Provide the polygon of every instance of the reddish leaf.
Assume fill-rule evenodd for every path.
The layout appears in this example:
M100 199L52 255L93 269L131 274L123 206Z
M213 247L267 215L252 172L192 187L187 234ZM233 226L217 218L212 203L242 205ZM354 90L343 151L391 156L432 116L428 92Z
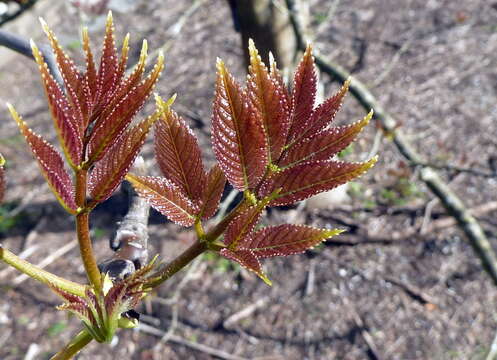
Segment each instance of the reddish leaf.
M375 157L364 163L349 163L327 160L329 161L316 161L303 163L279 172L274 175L263 183L259 192L259 196L263 197L277 189L281 189L280 196L269 204L273 206L286 205L303 200L311 196L324 191L328 191L361 175L376 163L378 157Z
M80 164L82 160L82 151L83 147L81 131L81 123L76 117L74 111L74 107L70 106L65 96L59 86L50 73L47 65L35 44L31 42L33 55L38 65L51 113L61 146L67 158L73 167Z
M81 105L81 101L84 102L81 96L82 94L83 77L79 72L72 60L63 50L59 44L55 35L45 22L44 20L40 19L43 28L50 42L60 72L64 81L65 88L68 95L68 99L72 109L72 115L74 118L74 124L78 131L78 134L82 134L84 130L83 125L83 113ZM44 62L38 54L39 59L36 59L42 73L42 78L44 75L42 69ZM53 94L47 90L53 90L45 88L51 96ZM45 83L48 79L43 79ZM33 48L33 54L36 56Z
M179 115L168 107L165 107L162 115L155 125L155 133L154 142L157 161L162 172L166 177L169 180L179 187L185 196L195 203L199 203L202 196L202 188L205 182L205 175L202 162L200 149L198 145L197 140L193 132ZM160 100L159 106L166 104Z
M5 181L5 172L4 168L5 160L1 154L0 155L0 202L2 202L3 198L4 198L6 186Z
M145 176L136 176L129 173L126 178L133 186L136 192L150 203L150 205L174 222L184 226L190 226L194 224L195 220L194 214L198 213L199 209L186 198L181 192L176 185L164 178Z
M91 50L90 44L90 40L88 34L88 29L84 27L82 34L82 46L86 56L86 71L84 75L83 84L83 92L85 99L81 102L83 113L83 129L86 129L90 121L89 117L92 111L96 100L97 92L97 71L95 66L93 54Z
M257 206L252 206L236 217L231 222L228 226L225 232L224 237L224 242L228 247L229 249L234 250L238 248L238 244L247 236L251 233L259 221L263 211L265 207Z
M278 86L282 91L282 95L285 99L286 104L290 105L291 103L291 98L282 76L281 73L277 67L277 64L272 53L270 51L269 56L269 58L270 76L272 80L278 84Z
M134 116L141 108L153 89L163 68L163 63L164 59L162 53L158 57L157 63L149 76L145 79L137 86L130 90L119 102L112 110L108 116L99 123L95 125L89 145L90 158L89 163L100 160L109 148L120 136L123 131L129 124Z
M22 133L26 139L36 159L37 159L42 172L49 186L63 207L69 212L75 214L77 207L75 201L74 189L71 178L65 169L63 160L55 148L44 140L38 135L28 128L26 124L11 105L7 104L11 114L17 123Z
M110 11L107 17L105 36L103 42L103 47L99 69L97 77L97 97L100 104L105 104L108 102L110 95L114 92L116 85L120 80L118 77L118 70L119 68L117 52L115 47L114 32L114 28L112 14Z
M271 282L264 273L261 266L260 262L256 256L249 250L241 250L233 251L226 248L220 250L220 254L228 259L235 261L248 270L253 272L259 276L264 282L270 286L273 284Z
M213 107L212 128L212 139L214 152L219 163L229 182L240 191L253 188L258 184L265 172L267 163L267 145L261 118L245 93L230 75L222 61L218 59L217 66L217 76L215 98Z
M94 201L99 202L106 200L120 183L133 163L152 125L159 118L160 113L156 112L132 128L127 130L114 144L104 157L95 165L90 175L89 184L90 193Z
M269 162L276 163L280 155L285 144L290 124L289 121L289 105L284 94L284 89L279 82L272 79L265 65L262 61L252 40L249 40L249 50L250 58L249 75L247 80L248 94L254 106L259 113L263 121L265 134L268 144L269 152L268 156Z
M313 111L305 128L302 128L299 134L295 136L290 146L296 143L298 144L300 140L311 136L319 132L329 126L334 119L336 114L340 108L344 97L348 91L350 80L347 80L338 92L321 104Z
M249 250L258 258L262 258L276 256L286 256L303 252L314 247L323 241L333 236L340 234L344 230L319 229L302 225L285 224L280 226L266 227L258 231L254 234L244 239L239 245L239 249Z
M297 68L293 84L292 94L291 113L290 118L291 124L287 143L291 143L295 139L299 137L303 129L306 129L310 119L313 110L317 88L317 78L311 46L308 45L303 57Z
M364 119L350 125L339 127L332 127L308 138L289 148L283 155L278 165L283 168L294 166L299 163L312 160L325 160L329 159L349 145L353 141L357 135L369 122L373 114L371 111Z
M200 210L199 215L204 221L212 217L218 209L220 200L221 199L226 182L226 178L224 174L218 164L215 164L206 176L206 182L203 190L202 201L202 205Z

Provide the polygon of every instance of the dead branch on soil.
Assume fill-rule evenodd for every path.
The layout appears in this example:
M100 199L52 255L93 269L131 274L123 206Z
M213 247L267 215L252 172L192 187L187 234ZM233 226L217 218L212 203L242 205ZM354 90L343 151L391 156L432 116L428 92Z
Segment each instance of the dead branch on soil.
M483 266L497 286L497 257L477 220L473 217L460 199L432 168L424 165L426 163L410 144L400 128L397 121L381 106L373 95L364 84L355 78L351 78L351 74L341 66L325 59L315 52L316 63L320 70L341 83L350 78L351 82L349 89L352 94L367 111L373 109L375 118L384 130L392 139L399 152L410 162L420 164L420 178L439 199L448 212L455 220L467 237L470 244L481 261ZM290 17L299 48L305 49L306 43L303 27L295 10L295 0L285 0L290 13Z
M175 335L170 335L168 340L169 342L184 346L189 348L221 359L230 360L245 360L247 359L234 355L230 354L224 351L220 350L201 344L187 340L179 336ZM166 332L146 324L140 323L137 328L139 330L145 333L156 336L161 338L165 336Z

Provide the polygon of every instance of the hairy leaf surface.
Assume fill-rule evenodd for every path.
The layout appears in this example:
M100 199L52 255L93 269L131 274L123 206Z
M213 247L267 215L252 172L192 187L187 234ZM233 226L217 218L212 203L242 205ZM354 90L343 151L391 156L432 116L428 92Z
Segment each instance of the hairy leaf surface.
M58 136L61 145L66 157L73 166L79 165L82 160L82 151L83 145L82 141L81 118L76 117L74 107L70 105L59 86L50 73L48 67L43 58L36 45L32 42L31 44L34 57L38 65L51 113Z
M90 194L95 201L100 202L106 200L120 183L133 163L153 123L159 118L160 112L156 112L132 128L127 130L115 143L105 156L95 165L90 175L89 184Z
M271 227L266 227L245 238L238 246L241 249L249 250L258 258L263 258L277 256L286 256L303 252L314 247L323 241L342 232L342 230L319 229L302 225L285 224Z
M194 224L195 220L195 215L200 210L191 201L184 196L177 186L165 178L146 176L136 176L129 173L126 178L133 186L133 187L138 194L149 202L151 206L174 222L183 226L190 226Z
M257 111L252 104L248 96L240 87L229 73L222 61L218 59L217 66L217 76L215 98L213 107L212 128L212 139L214 152L218 161L228 180L234 187L241 191L253 188L258 184L265 172L267 163L267 145L261 118Z
M158 79L163 68L164 60L163 55L160 54L156 64L150 75L125 95L113 109L110 113L100 124L96 124L89 143L90 159L90 163L97 161L102 157L113 143L119 138L123 131L129 124L134 116L141 108L152 91Z
M224 235L224 242L228 247L229 249L234 250L238 249L240 243L245 237L249 236L259 221L265 206L258 206L253 206L249 208L243 212L234 219L230 223L227 228Z
M303 163L279 172L274 175L262 184L259 194L262 197L267 195L276 189L281 189L280 196L269 204L273 206L287 205L303 200L311 196L324 191L328 191L359 176L372 167L377 160L377 156L364 163L350 163L335 161L315 161Z
M311 46L308 45L303 57L297 68L294 79L291 100L291 112L290 119L291 123L287 143L291 143L295 139L299 137L303 130L307 128L314 106L317 89L317 78Z
M226 178L224 174L218 164L215 164L210 170L206 177L206 182L203 190L202 199L202 203L201 208L199 214L202 219L206 220L212 217L218 209L219 205L223 192L226 182Z
M257 275L267 284L271 286L271 282L263 272L262 267L258 258L249 250L230 250L225 248L220 251L220 254L228 259L232 260L238 263L246 269L253 272Z
M73 115L76 121L77 128L80 135L83 131L83 111L82 107L83 83L82 84L83 77L78 70L71 58L64 52L55 35L45 22L45 21L41 19L42 26L49 40L54 53L56 62L64 82L65 88L68 95L68 101L71 105ZM36 59L36 55L33 47L33 54L39 65L41 67L44 61L40 59ZM44 75L41 68L40 69L43 78Z
M372 116L371 111L364 119L349 125L338 127L332 127L310 137L289 148L283 155L278 165L283 168L293 166L301 162L313 160L328 160L346 147L354 140L357 135L369 122Z
M249 40L249 47L250 60L249 73L247 81L248 94L254 106L259 113L263 122L265 135L268 143L268 159L275 164L285 144L290 124L289 119L289 105L284 94L284 90L281 83L272 79L266 65L262 62L257 50L252 40Z
M8 105L9 111L17 123L20 129L31 149L49 186L62 206L70 213L75 213L77 208L72 180L64 167L64 163L62 158L54 147L32 131L26 124L9 103Z
M193 132L176 112L167 107L160 118L155 125L155 133L154 142L157 161L164 176L180 188L184 195L188 197L193 203L199 203L202 197L202 188L206 180L201 157L201 152L196 138Z

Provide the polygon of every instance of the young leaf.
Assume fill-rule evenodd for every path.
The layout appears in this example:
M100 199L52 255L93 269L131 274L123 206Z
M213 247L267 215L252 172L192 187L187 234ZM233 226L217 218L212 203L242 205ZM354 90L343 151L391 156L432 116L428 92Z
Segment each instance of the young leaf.
M163 112L159 120L155 125L155 133L154 142L157 161L161 170L165 177L179 187L185 196L195 203L199 203L202 196L202 188L205 182L205 176L201 156L201 152L194 134L182 118L168 106L164 108L164 102L158 97L159 106L163 108Z
M112 110L106 118L96 124L89 142L89 150L90 156L89 164L90 164L102 158L109 148L121 135L123 131L129 124L134 116L143 105L153 89L161 73L164 63L164 59L162 53L160 53L155 66L150 75L137 86L127 93Z
M81 119L76 118L75 114L74 107L69 105L68 101L61 89L50 73L48 67L34 42L31 42L33 55L38 65L51 113L61 146L66 157L73 167L79 165L82 160L82 148L83 148L81 128ZM63 73L64 79L70 75Z
M344 98L348 91L350 83L350 79L347 79L339 91L331 97L317 107L313 112L309 121L309 125L302 134L301 138L307 137L309 134L313 134L318 132L327 127L334 119L337 113L340 109Z
M258 258L263 258L275 256L286 256L303 252L314 247L323 241L333 236L340 234L344 230L319 229L307 226L301 225L284 224L278 226L266 227L247 237L238 245L239 249L249 250Z
M247 81L248 94L254 106L257 110L262 118L269 151L268 156L269 162L276 163L285 144L290 124L289 121L289 105L285 96L283 87L279 82L272 79L265 65L261 60L253 41L249 39L249 52L250 58L249 75Z
M110 97L114 91L117 83L121 80L118 77L118 69L119 69L117 52L115 47L114 32L112 13L109 11L107 18L105 36L103 42L103 47L98 74L97 87L98 98L100 103L107 104Z
M241 191L254 188L258 184L265 172L267 163L267 145L261 118L244 91L240 87L229 73L222 61L218 59L217 64L217 76L215 98L213 106L212 127L212 139L214 152L219 163L229 182L237 189Z
M5 184L5 172L4 168L5 160L1 154L0 155L0 202L2 202L3 198L4 198L6 185Z
M89 187L90 193L94 201L99 202L106 200L120 183L133 163L152 125L160 117L160 112L158 111L121 135L104 157L95 165L91 172L89 182Z
M288 205L305 199L311 196L324 191L328 191L361 175L376 163L377 156L368 161L363 163L350 163L334 161L316 161L303 163L279 172L268 179L262 184L259 193L260 198L266 196L276 189L281 189L279 197L271 202L270 206Z
M126 178L132 185L135 190L138 194L149 202L151 206L174 222L183 226L190 226L194 224L196 215L200 209L192 203L181 192L178 187L165 178L146 176L136 176L129 173Z
M209 172L206 176L206 182L203 190L202 199L202 204L200 210L199 215L204 221L212 217L218 209L220 200L221 199L226 182L226 178L224 174L218 164L216 163Z
M291 103L290 93L289 95L289 93L282 75L281 74L280 70L277 68L277 64L272 53L270 51L269 54L269 58L270 76L273 81L278 84L278 86L282 91L282 96L283 96L285 100L284 100L289 107Z
M86 71L84 75L83 82L83 94L84 98L81 102L82 109L83 113L83 121L82 128L86 129L90 121L90 115L93 111L94 105L96 101L97 91L97 72L94 61L94 57L91 49L89 36L88 33L88 29L85 27L82 32L82 46L85 53L86 59Z
M349 125L338 127L332 127L314 135L290 147L283 155L278 164L282 168L294 166L299 163L306 161L327 160L345 148L354 140L357 135L369 122L373 114L371 111L364 119Z
M28 128L26 124L11 105L7 104L9 110L12 116L17 123L21 131L29 145L36 159L37 159L42 172L49 186L62 206L69 212L73 214L76 212L77 208L75 201L74 189L71 178L65 169L63 160L55 148L44 140L38 135Z
M271 286L272 284L263 271L259 259L249 250L230 250L226 248L220 249L220 254L228 259L235 261L248 270L253 272L261 278L267 285Z
M83 113L81 101L83 92L82 76L71 59L63 50L59 44L55 35L42 18L40 19L43 29L49 40L60 72L62 76L68 97L69 102L71 105L71 110L76 121L77 128L80 135L84 131L83 124ZM36 59L39 65L42 66L43 60ZM47 91L47 97L53 94ZM40 67L40 72L42 72L42 78L44 75ZM36 56L33 48L33 54Z
M317 78L311 46L308 45L302 59L297 68L294 78L291 101L291 113L290 118L291 124L287 143L291 143L295 139L299 137L303 130L307 128L313 109L317 90Z
M224 242L230 250L235 250L239 248L239 243L246 237L250 235L260 219L264 206L257 205L249 208L235 218L228 226L225 232L224 237Z

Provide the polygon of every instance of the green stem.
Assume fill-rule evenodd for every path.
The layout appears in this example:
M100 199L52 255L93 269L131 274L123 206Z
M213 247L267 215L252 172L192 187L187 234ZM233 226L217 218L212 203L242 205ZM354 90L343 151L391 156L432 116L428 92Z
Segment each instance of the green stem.
M85 286L58 276L42 269L20 258L8 250L0 246L0 259L28 276L47 285L53 285L72 294L80 296L85 296Z
M78 352L92 341L91 335L85 330L83 330L74 337L69 344L52 357L51 360L64 360L73 358Z
M153 288L161 284L167 280L175 274L182 269L192 261L198 256L208 249L206 242L197 241L176 258L168 264L158 271L158 275L151 278L147 283L145 287Z
M80 253L85 269L88 278L91 284L97 289L101 289L101 277L93 251L89 228L89 212L86 206L86 196L87 170L83 169L76 172L76 202L79 208L82 209L76 216L76 227Z
M223 233L226 229L229 224L235 217L248 208L249 204L246 198L239 202L233 210L227 215L210 231L203 237L207 243L213 242L219 238Z

